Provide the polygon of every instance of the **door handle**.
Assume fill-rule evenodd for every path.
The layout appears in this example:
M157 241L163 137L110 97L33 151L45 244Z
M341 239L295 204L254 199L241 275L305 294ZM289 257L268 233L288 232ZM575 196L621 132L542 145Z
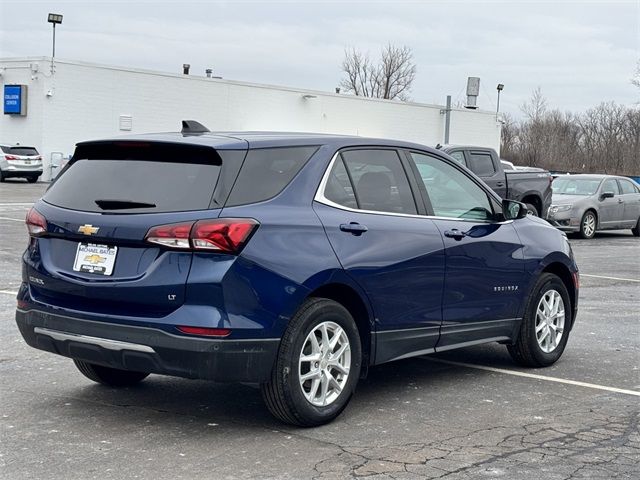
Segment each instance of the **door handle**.
M465 232L463 232L457 229L451 229L453 230L448 230L444 232L444 235L449 238L453 238L456 240L460 240L466 236L468 234Z
M504 185L504 183L502 182L497 182L496 185L498 187L503 187Z
M351 233L356 236L360 236L363 232L369 231L367 227L356 222L351 222L347 224L340 224L339 228L342 231Z
M621 199L618 199L618 203L620 204L625 202Z

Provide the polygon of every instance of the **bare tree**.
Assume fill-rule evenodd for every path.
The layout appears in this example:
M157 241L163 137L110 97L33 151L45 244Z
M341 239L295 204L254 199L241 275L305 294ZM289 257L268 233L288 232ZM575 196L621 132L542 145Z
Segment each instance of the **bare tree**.
M378 63L373 63L368 53L363 53L353 48L345 50L345 56L342 63L342 69L346 76L341 81L340 85L347 92L360 96L388 99L397 99L406 101L417 71L414 63L412 50L408 46L399 47L389 44L381 50L381 56Z

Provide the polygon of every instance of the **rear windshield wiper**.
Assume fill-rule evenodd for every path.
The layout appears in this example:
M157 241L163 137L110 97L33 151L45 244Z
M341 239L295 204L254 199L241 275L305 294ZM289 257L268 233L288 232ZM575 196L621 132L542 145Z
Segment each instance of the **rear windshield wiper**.
M101 209L106 210L136 209L137 208L152 208L157 206L152 203L140 202L128 200L101 199L99 200L95 200L95 202Z

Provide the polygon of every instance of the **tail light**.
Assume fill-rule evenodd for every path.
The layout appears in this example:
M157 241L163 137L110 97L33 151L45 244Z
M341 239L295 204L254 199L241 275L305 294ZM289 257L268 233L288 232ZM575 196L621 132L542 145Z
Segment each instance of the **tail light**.
M41 214L34 208L31 208L28 212L25 220L29 235L34 236L38 236L42 235L47 232L47 223L45 217Z
M225 218L221 219L213 219L156 226L150 229L145 238L148 242L158 244L172 248L214 251L229 253L239 253L259 225L257 221L252 219Z
M20 159L16 156L12 155L5 155L5 159L8 160L18 160Z
M41 155L37 155L39 156L35 157L35 160L40 161L42 161L42 157Z

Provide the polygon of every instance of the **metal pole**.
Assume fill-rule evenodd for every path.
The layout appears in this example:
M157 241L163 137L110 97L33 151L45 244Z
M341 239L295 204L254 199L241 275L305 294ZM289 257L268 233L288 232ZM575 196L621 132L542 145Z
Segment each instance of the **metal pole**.
M496 120L498 119L500 103L500 96L501 90L498 90L497 99L496 119Z
M53 23L53 49L52 58L55 58L55 23Z
M449 94L446 98L445 121L444 143L449 145L450 123L451 101L451 97Z

